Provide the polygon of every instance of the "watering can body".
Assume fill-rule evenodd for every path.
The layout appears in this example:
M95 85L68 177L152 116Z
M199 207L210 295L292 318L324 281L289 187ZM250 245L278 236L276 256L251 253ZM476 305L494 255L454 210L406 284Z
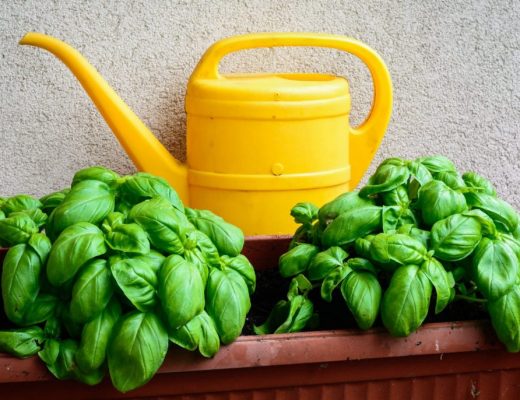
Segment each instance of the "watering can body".
M392 104L392 91L390 78L384 63L375 52L360 42L338 35L292 33L273 33L235 36L216 43L204 55L189 80L186 95L187 133L187 166L182 166L166 151L149 131L118 97L88 63L81 68L75 56L66 57L37 41L24 38L21 42L47 48L64 61L79 79L138 168L164 177L169 180L186 204L194 208L209 209L238 226L248 235L293 233L296 225L290 216L290 209L298 202L308 201L320 206L356 186L370 163L381 141L389 121ZM217 67L224 56L238 50L274 46L319 46L344 50L361 58L369 68L374 84L374 98L371 111L365 122L355 129L349 126L350 99L348 82L343 78L325 74L293 73L263 74L220 74ZM100 81L96 84L94 74Z

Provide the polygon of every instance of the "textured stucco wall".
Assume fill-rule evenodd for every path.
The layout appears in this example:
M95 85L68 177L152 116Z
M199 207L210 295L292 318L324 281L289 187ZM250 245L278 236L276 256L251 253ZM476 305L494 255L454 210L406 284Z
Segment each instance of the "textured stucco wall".
M453 158L460 170L473 169L489 177L496 185L500 194L520 209L520 2L516 0L403 1L231 0L176 0L92 1L8 0L0 3L0 195L9 195L22 192L40 195L68 184L74 170L93 164L105 165L123 173L133 172L134 168L80 86L62 63L43 50L16 45L24 33L31 30L47 33L66 41L82 52L169 149L184 160L185 139L184 92L189 75L206 48L216 40L233 34L264 31L318 31L348 35L363 41L378 51L388 64L394 83L394 111L389 129L376 158L376 163L389 156L413 157L437 153ZM359 60L331 50L299 49L278 49L245 52L225 58L224 71L280 70L329 72L348 76L352 87L353 103L352 122L360 122L369 108L372 90L369 76Z

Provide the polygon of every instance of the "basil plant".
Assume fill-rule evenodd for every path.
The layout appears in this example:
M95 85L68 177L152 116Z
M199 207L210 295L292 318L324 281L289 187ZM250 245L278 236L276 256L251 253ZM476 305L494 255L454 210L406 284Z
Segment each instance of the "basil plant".
M497 335L510 352L520 351L520 219L517 211L498 196L490 181L475 172L460 174L451 160L441 156L428 156L411 161L393 157L382 162L361 190L342 194L320 208L308 203L298 203L290 213L299 225L287 252L280 257L279 270L282 277L292 280L287 298L276 304L266 322L255 329L258 334L301 331L319 326L319 303L337 301L344 306L334 308L336 313L350 313L360 329L367 329L380 322L393 336L406 336L418 329L430 313L439 314L454 302L470 302L486 309Z
M26 194L0 199L0 246L9 247L2 267L1 286L4 311L12 328L0 331L0 351L20 357L38 355L57 379L75 379L90 385L98 384L108 372L114 386L122 393L143 385L151 379L164 361L169 346L178 346L210 358L219 351L220 345L232 342L242 331L256 284L255 270L243 254L244 236L241 230L210 211L189 209L183 205L174 189L162 178L145 173L123 176L103 167L91 167L76 172L70 187L37 199Z

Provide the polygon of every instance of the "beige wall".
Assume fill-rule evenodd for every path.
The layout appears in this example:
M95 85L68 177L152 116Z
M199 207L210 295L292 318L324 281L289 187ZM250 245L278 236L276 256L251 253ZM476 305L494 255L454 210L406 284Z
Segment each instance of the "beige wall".
M68 42L82 52L169 149L178 157L184 158L185 138L184 95L187 79L205 49L216 40L234 34L263 31L315 31L343 34L362 40L378 51L388 64L394 83L394 111L389 129L377 156L376 162L390 156L414 157L429 154L443 154L453 159L461 170L473 169L489 177L496 185L500 194L520 209L520 2L515 0L401 1L232 0L176 1L151 0L117 1L81 1L12 0L0 2L0 196L23 192L39 195L67 186L75 170L93 164L105 165L123 173L133 173L133 167L106 125L69 71L57 60L42 50L16 45L24 33L33 30L53 35ZM354 123L362 120L370 105L371 87L368 74L359 61L335 51L307 49L279 49L247 52L226 58L224 69L230 71L286 70L330 72L347 76L352 86Z

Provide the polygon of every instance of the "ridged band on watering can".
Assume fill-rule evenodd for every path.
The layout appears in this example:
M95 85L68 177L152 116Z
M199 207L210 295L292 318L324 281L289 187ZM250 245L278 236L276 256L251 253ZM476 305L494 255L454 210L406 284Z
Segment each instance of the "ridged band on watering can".
M356 186L373 158L389 122L392 105L392 90L390 77L383 61L375 52L362 43L344 36L306 33L266 33L237 36L217 42L205 53L190 79L186 94L188 176L191 204L195 208L211 208L227 219L239 225L248 234L294 233L295 225L288 213L296 202L310 201L319 206ZM357 129L349 126L350 99L348 83L344 78L323 74L296 73L270 74L234 74L220 75L218 65L225 55L240 50L275 46L305 46L333 48L346 51L359 57L369 68L374 84L374 98L370 115Z
M373 158L389 121L392 105L391 80L383 61L375 52L362 43L342 36L298 33L271 33L237 36L217 42L205 54L190 79L186 100L187 119L188 168L177 161L163 146L84 57L72 47L57 39L43 34L29 33L19 42L47 49L63 61L79 80L136 166L141 170L165 177L175 188L184 202L192 207L210 209L242 228L247 235L274 233L291 233L295 228L288 211L298 201L310 201L320 205L356 185ZM267 74L219 75L218 65L223 56L234 51L251 48L273 46L307 46L328 47L347 51L361 58L369 68L374 84L374 99L370 115L358 128L352 129L349 124L350 97L346 80L329 75L319 74Z

